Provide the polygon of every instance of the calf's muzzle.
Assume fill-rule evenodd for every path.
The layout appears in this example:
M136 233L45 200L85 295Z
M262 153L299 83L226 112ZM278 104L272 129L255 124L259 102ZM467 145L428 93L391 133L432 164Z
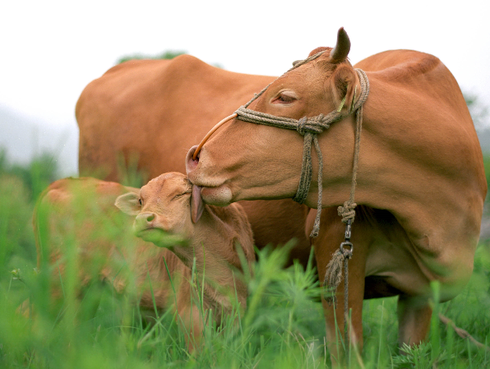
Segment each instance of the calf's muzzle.
M141 213L136 216L133 227L135 232L139 232L150 228L153 228L153 222L156 217L155 213L146 212L145 213Z

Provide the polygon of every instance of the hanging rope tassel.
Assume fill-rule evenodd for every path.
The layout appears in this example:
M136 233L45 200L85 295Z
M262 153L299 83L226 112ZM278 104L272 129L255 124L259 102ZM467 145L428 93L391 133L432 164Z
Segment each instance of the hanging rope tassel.
M343 277L342 273L345 259L345 255L338 248L332 256L332 258L327 266L324 282L324 290L325 300L330 304L328 305L336 304L336 292L338 287L342 281Z
M337 300L336 295L337 289L344 278L344 336L345 342L349 342L348 329L349 310L348 303L348 293L349 289L348 276L348 260L353 256L353 245L350 241L351 233L351 226L353 219L348 219L346 223L345 238L344 242L342 242L339 248L332 256L332 258L327 266L324 281L324 297L329 305L336 304Z
M346 282L345 295L348 296L348 285L347 281L348 275L348 260L353 256L353 245L350 241L351 233L351 225L353 220L349 219L346 223L346 227L344 241L340 245L339 249L334 252L330 261L327 266L324 281L324 293L326 301L330 304L336 304L336 291L342 280L345 277Z

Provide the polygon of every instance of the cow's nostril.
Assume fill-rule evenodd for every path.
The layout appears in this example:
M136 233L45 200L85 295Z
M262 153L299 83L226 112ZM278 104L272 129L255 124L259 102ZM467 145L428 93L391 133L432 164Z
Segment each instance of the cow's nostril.
M194 157L195 152L197 148L197 146L192 146L194 147L191 147L187 154L186 159L186 169L187 173L188 173L195 169L198 165L200 156L200 152L197 154L195 158Z
M196 154L197 146L193 146L190 150L189 152L189 156L190 160L191 160L197 163L199 162L200 154L200 150Z
M147 222L150 222L154 220L155 219L155 215L153 214L151 214L147 216Z

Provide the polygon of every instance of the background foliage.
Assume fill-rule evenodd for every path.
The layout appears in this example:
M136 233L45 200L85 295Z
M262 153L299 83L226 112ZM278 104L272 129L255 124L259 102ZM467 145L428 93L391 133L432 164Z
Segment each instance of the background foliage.
M119 59L116 63L119 64L130 60L151 59L172 59L178 56L187 53L184 51L176 51L168 50L170 51L166 51L161 54L154 56L156 55L147 55L137 54L124 56Z
M287 269L282 268L288 247L275 251L265 250L261 252L252 277L246 277L250 293L247 313L238 316L238 323L230 318L217 328L210 322L205 331L205 344L200 354L189 353L186 347L184 333L177 329L172 313L162 314L151 327L142 323L138 309L123 298L115 296L108 286L97 292L102 299L95 315L90 318L85 303L70 302L78 307L69 314L65 303L65 310L50 312L50 282L46 274L36 268L36 254L30 219L36 198L45 187L57 178L56 162L50 154L43 154L24 167L9 164L4 152L0 157L0 307L0 368L30 367L37 368L102 368L113 367L150 368L173 367L198 368L318 368L329 367L329 355L324 348L324 324L315 269L311 266L305 271L299 264ZM437 312L442 312L484 344L490 344L490 245L484 239L477 251L474 276L464 292L450 302L437 305L429 342L415 348L404 348L405 355L400 355L397 346L396 300L392 298L364 301L364 332L365 346L362 358L350 357L350 367L381 368L431 368L481 368L490 366L490 352L462 339L438 321ZM19 313L19 307L29 297L33 310L41 313L32 315ZM490 158L485 157L486 168L490 165Z

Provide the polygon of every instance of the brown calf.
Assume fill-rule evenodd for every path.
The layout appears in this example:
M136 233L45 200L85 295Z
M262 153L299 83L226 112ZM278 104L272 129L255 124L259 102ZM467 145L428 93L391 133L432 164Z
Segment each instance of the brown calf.
M235 297L243 308L246 303L246 288L242 281L236 280L232 269L243 269L236 248L236 242L240 243L247 262L254 260L252 231L241 207L213 208L207 206L199 210L202 216L199 222L193 223L191 219L191 186L184 175L179 173L167 173L153 180L141 189L129 188L113 182L107 182L89 178L59 180L50 185L41 196L34 213L34 225L38 249L38 263L49 260L53 275L53 301L60 301L63 288L59 283L70 272L76 274L80 283L75 292L80 296L85 288L98 281L103 281L112 285L117 293L134 290L144 315L170 308L175 308L180 325L188 334L188 347L193 350L201 335L204 322L203 310L211 309L218 324L224 312L231 311L232 301ZM142 216L138 216L134 226L140 238L134 236L131 225L132 219L120 212L114 204L117 198L117 206L134 214L139 205L140 193L143 197L145 211L151 207L155 219L152 230L142 231ZM205 281L200 292L191 283L193 263L199 282L205 274ZM203 301L198 302L198 295L203 295ZM149 241L166 248L157 248Z

